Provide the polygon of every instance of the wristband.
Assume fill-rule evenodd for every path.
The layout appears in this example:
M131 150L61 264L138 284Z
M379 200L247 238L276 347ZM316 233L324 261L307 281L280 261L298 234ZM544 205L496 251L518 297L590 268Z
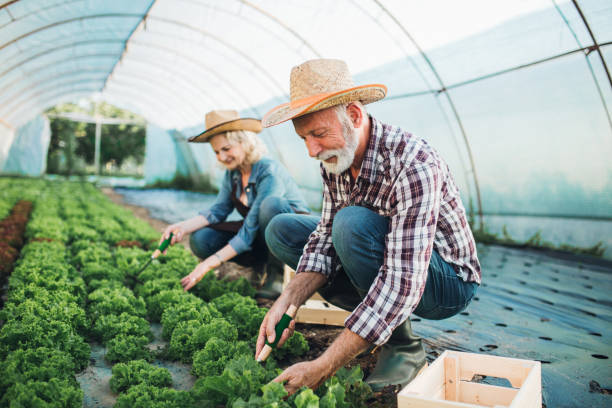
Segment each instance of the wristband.
M214 253L213 255L220 261L220 265L224 263L224 260L217 254L219 253Z

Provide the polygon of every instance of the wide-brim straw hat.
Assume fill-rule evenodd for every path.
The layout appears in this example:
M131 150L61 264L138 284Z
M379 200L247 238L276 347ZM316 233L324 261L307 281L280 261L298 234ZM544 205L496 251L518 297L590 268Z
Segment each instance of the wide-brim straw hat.
M331 59L316 59L307 61L293 68L290 77L290 102L282 104L274 108L264 115L262 122L263 127L270 127L295 118L314 112L338 105L356 101L366 104L377 101L385 97L387 90L386 86L381 84L372 84L355 86L347 65L344 61Z
M205 119L206 130L199 134L188 139L189 142L197 142L204 143L209 141L211 137L226 132L240 130L244 130L258 133L262 131L262 125L260 119L250 118L241 118L236 110L214 110L206 114Z

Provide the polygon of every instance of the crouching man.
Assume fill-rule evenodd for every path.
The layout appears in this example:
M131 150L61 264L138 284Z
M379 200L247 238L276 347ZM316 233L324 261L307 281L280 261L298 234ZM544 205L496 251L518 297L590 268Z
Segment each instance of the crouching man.
M424 141L396 127L382 123L367 113L364 105L384 98L387 87L378 84L355 86L343 60L309 60L291 71L291 102L278 106L265 115L262 125L270 127L291 119L296 132L306 145L310 156L320 160L324 191L321 217L293 214L280 214L272 219L266 230L266 243L274 255L296 270L296 275L270 309L261 325L256 347L256 357L267 339L274 341L274 327L291 304L301 306L316 290L331 304L353 311L345 322L345 329L323 354L315 360L296 364L286 369L275 381L284 381L290 394L304 386L315 388L358 354L372 347L381 346L377 364L366 380L376 390L391 384L407 384L425 364L425 355L420 338L412 332L409 317L414 314L427 319L446 319L467 308L481 281L481 273L474 240L458 190L448 167L436 150ZM294 322L280 339L280 345L293 333Z

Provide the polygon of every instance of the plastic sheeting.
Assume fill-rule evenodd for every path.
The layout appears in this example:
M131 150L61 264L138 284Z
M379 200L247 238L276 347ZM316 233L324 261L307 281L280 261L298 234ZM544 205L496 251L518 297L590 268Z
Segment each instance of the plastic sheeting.
M47 158L47 151L50 142L51 132L49 121L46 117L39 116L19 128L12 143L2 170L3 173L33 176L40 176L44 174L46 170Z
M112 0L101 2L77 0L16 0L0 2L0 120L17 129L49 106L91 95L142 115L154 126L169 131L176 142L176 128L186 137L203 128L204 113L213 109L235 108L246 116L261 117L269 108L288 99L290 68L308 59L320 57L345 59L358 83L381 82L389 87L387 99L368 106L369 111L384 122L395 124L426 139L443 153L453 172L465 202L476 215L514 217L529 215L612 221L612 82L609 71L612 49L612 4L607 0L509 0L492 2L486 0L410 2L399 0L340 0L336 1L264 0ZM310 160L289 123L261 133L272 155L282 161L299 183L315 199L322 189L316 161ZM217 181L220 173L207 146L184 146L181 142L172 149L166 143L150 143L147 179L172 178L178 165L186 164L187 172L200 171Z

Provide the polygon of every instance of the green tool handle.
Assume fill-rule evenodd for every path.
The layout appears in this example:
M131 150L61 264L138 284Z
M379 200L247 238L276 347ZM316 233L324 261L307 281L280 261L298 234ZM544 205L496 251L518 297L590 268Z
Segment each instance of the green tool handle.
M287 329L292 319L292 317L287 314L284 314L281 319L277 324L275 327L275 338L274 342L270 344L266 338L265 343L275 349L279 341L282 336L284 330Z
M168 238L162 242L158 248L154 252L151 257L152 259L156 259L161 253L167 249L171 242L173 235L172 231Z
M171 232L168 238L162 242L158 249L162 252L166 250L170 244L171 241L173 236L173 233Z

